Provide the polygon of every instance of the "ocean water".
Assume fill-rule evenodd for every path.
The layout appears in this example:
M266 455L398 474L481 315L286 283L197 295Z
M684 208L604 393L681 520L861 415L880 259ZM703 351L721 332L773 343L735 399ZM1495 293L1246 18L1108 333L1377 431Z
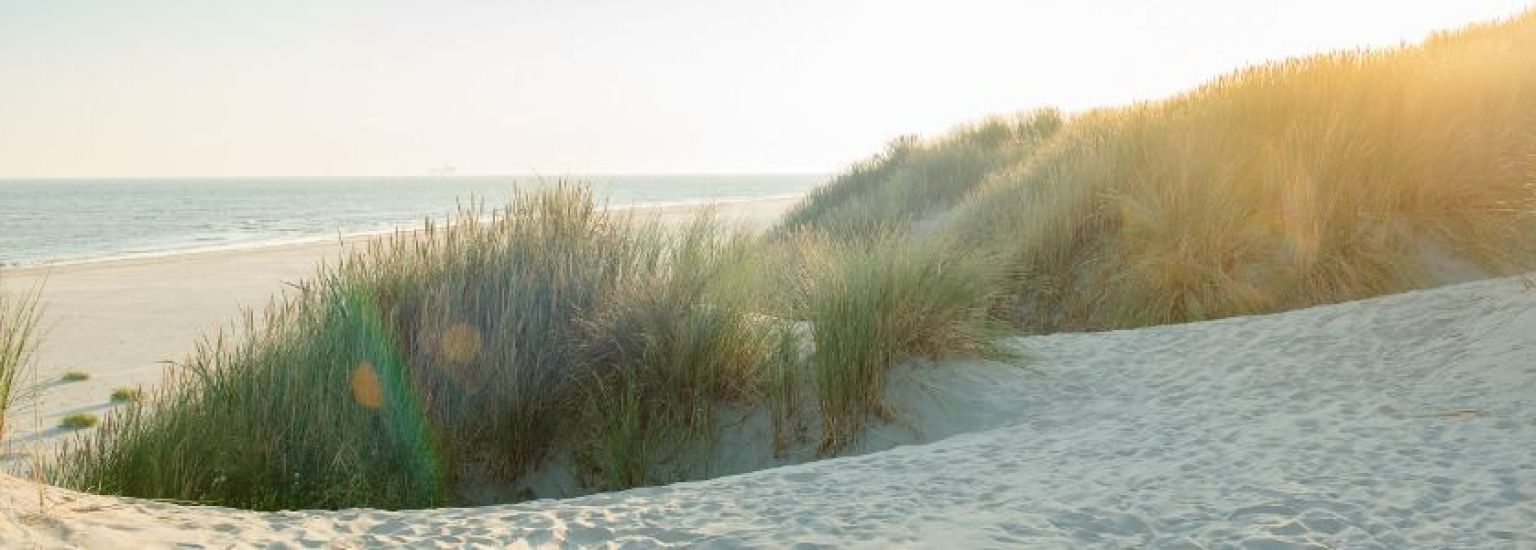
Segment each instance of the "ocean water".
M25 266L323 240L346 234L418 228L426 218L444 219L473 197L493 206L506 201L515 186L527 189L550 184L527 178L463 176L397 178L321 178L0 180L0 266ZM822 175L647 175L643 176L597 176L577 178L591 183L597 195L613 206L674 204L794 196L805 192L825 179Z

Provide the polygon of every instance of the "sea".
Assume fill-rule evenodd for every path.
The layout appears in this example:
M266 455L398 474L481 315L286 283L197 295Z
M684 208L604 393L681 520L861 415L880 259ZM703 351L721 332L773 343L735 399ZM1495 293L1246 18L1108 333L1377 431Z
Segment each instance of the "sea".
M442 220L475 201L492 206L504 203L515 189L529 190L556 184L546 179L503 176L429 176L423 177L92 179L0 180L0 267L19 267L320 241L346 235L420 228L426 218ZM599 200L616 207L739 201L799 196L827 179L823 174L775 174L771 175L610 175L564 178L588 183Z

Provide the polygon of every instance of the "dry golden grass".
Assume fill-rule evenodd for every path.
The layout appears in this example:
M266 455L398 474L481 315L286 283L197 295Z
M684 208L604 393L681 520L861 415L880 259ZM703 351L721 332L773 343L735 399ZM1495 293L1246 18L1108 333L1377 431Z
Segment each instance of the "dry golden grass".
M1108 329L1197 320L1339 302L1446 282L1435 270L1449 259L1494 275L1532 265L1532 187L1536 166L1536 43L1536 13L1506 22L1440 35L1419 46L1380 52L1347 52L1286 61L1238 72L1170 100L1077 115L1033 156L997 172L946 217L944 231L978 247L999 250L1010 271L1002 309L1031 331Z

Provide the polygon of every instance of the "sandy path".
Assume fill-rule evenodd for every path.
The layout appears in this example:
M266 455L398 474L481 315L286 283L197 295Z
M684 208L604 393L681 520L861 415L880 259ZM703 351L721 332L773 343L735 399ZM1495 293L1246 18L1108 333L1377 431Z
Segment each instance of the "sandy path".
M43 283L45 337L38 353L37 378L42 391L32 406L14 413L16 433L7 439L18 446L54 439L67 433L56 426L64 415L79 412L103 413L111 408L108 397L114 387L149 386L159 382L164 366L160 361L181 359L201 338L239 319L242 307L263 307L289 283L310 277L321 260L333 262L345 251L367 239L355 237L342 241L230 251L196 253L52 267L7 270L2 280L7 290L27 289ZM723 222L754 228L768 227L798 198L727 202L716 206ZM701 206L671 206L636 210L640 216L655 216L669 223L690 219ZM81 369L92 376L86 382L58 383L61 373Z
M1015 339L1037 356L1029 370L966 363L929 372L938 388L965 388L949 397L959 435L923 445L697 482L572 499L470 509L261 513L171 505L50 490L45 514L37 514L37 490L12 480L1 489L0 538L43 546L332 544L340 546L478 546L568 544L775 546L802 543L853 546L1259 548L1536 547L1536 294L1518 280L1502 279L1281 314L1142 330Z

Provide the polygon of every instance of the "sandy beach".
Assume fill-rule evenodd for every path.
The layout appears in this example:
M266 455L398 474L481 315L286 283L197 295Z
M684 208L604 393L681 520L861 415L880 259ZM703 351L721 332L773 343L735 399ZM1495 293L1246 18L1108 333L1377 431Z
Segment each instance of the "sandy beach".
M162 2L150 9L68 2L0 4L1 53L0 113L0 549L423 548L989 548L1215 550L1536 548L1536 54L1534 1L1109 3L460 3Z
M397 512L358 510L263 513L89 495L11 480L0 484L0 540L26 547L322 547L785 546L802 543L843 547L1084 547L1251 548L1528 547L1536 543L1536 467L1529 450L1536 445L1536 352L1536 293L1523 278L1490 280L1278 314L1126 331L1016 338L1008 342L1033 357L1026 369L963 362L917 371L947 414L926 417L937 442L690 483L518 505Z
M151 387L160 380L166 361L180 360L201 339L241 319L242 308L262 308L291 283L312 276L321 262L332 262L371 237L354 235L337 241L236 250L180 254L5 271L5 290L43 289L44 337L38 353L36 375L41 391L33 403L24 403L14 413L16 433L7 438L12 459L23 449L67 435L71 432L57 427L62 416L82 412L102 414L113 408L108 396L115 387L134 386ZM755 230L768 227L799 198L777 198L764 200L725 202L714 205L721 222ZM673 224L693 218L705 205L674 205L634 209L635 214ZM58 381L63 372L75 370L89 373L89 380L66 383Z

